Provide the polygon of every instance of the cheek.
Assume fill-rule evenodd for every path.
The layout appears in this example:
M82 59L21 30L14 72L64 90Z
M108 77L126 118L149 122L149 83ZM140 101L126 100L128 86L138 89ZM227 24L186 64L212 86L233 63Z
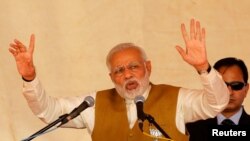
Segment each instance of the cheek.
M142 71L141 71L135 74L135 77L140 80L141 79L145 77L146 71L144 70Z
M124 81L123 78L119 77L121 78L117 78L111 79L114 81L112 82L118 85L122 85Z
M243 93L237 92L239 93L234 93L233 96L236 100L237 98L237 101L243 101L245 97L245 94Z

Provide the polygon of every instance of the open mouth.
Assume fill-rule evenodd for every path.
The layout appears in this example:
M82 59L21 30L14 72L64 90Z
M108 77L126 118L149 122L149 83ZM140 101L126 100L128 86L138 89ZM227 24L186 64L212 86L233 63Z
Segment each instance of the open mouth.
M132 81L128 82L125 86L127 90L132 90L137 88L138 84L136 81Z

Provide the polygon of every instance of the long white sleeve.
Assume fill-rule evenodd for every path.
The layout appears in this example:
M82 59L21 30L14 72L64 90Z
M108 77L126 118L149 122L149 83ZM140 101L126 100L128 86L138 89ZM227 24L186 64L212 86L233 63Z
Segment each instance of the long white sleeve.
M79 106L83 101L85 96L74 97L56 98L51 97L45 94L45 91L41 83L38 79L39 78L35 78L32 82L24 82L23 85L23 94L25 97L32 112L42 120L47 123L53 122L54 121L64 114L69 113L75 108ZM82 115L75 118L75 119L70 121L66 124L63 126L66 127L82 128L86 127L84 123L86 122L82 119Z
M202 90L189 89L183 88L180 89L178 98L177 107L176 124L179 130L183 133L185 133L185 123L195 121L201 119L206 119L212 117L214 117L219 113L225 108L229 101L229 92L227 87L221 76L218 72L213 69L210 70L212 71L208 74L201 75L200 77L203 88Z

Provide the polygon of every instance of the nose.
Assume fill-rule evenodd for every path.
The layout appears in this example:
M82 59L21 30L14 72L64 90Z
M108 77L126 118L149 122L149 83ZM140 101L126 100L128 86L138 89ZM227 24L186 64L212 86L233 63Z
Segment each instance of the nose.
M130 71L132 70L126 69L124 71L124 77L127 79L129 79L133 77L133 73Z
M233 90L232 90L231 86L228 86L229 94L232 95L233 94Z

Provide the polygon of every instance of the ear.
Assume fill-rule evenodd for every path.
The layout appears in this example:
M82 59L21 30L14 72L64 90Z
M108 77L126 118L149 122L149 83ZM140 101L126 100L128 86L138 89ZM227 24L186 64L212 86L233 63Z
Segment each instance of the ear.
M246 98L249 88L249 83L247 83L245 87L245 96Z
M152 69L151 65L151 61L146 61L146 68L149 73L150 75L151 73L151 67Z
M113 83L114 81L114 79L111 73L111 71L109 74L110 78L112 81Z

